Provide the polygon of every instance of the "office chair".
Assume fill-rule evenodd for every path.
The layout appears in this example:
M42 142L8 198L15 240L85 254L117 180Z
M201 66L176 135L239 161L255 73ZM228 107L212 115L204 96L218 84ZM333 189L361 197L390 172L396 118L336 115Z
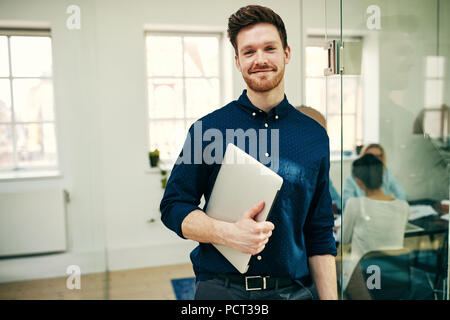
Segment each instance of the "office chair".
M416 257L413 260L413 268L420 270L426 274L428 281L432 286L434 290L434 295L436 300L445 299L446 293L444 281L447 279L448 261L448 230L447 232L437 236L433 234L429 235L430 241L432 242L437 241L438 242L437 246L430 249L422 250L418 248L411 253Z
M350 279L345 293L346 299L367 300L402 300L433 299L433 289L427 280L425 272L412 267L410 250L404 249L375 251L367 253L361 258Z

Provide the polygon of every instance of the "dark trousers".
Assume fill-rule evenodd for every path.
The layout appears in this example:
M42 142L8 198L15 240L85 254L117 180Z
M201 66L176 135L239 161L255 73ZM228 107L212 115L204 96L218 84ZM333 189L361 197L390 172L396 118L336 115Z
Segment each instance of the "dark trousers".
M280 288L276 288L268 290L246 291L245 286L235 284L223 279L214 278L209 280L200 281L196 281L195 294L194 300L312 300L317 298L313 284L308 287L303 287L298 284L295 284Z

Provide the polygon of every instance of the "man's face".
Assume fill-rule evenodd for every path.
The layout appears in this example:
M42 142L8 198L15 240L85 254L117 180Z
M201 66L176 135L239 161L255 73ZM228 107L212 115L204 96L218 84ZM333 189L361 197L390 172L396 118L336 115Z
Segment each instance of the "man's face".
M288 45L284 50L278 31L274 25L267 23L260 23L242 29L238 34L236 40L237 49L238 53L235 57L236 66L242 74L247 86L254 91L259 92L266 92L275 88L283 81L285 66L290 60L290 49Z

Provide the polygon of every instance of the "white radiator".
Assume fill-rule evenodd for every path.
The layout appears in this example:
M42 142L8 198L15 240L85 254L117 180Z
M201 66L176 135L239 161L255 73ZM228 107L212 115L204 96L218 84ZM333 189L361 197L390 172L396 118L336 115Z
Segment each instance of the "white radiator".
M6 193L0 194L0 257L66 251L66 229L64 195L63 190L59 189L56 190L35 191L22 193Z

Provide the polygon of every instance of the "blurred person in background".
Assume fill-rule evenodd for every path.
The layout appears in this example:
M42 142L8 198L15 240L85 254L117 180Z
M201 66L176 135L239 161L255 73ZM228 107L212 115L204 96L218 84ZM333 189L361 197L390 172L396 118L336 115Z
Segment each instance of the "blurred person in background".
M371 154L381 161L383 165L383 169L382 190L386 195L390 195L397 199L403 200L407 200L407 194L391 172L387 169L386 164L386 155L383 147L379 144L370 144L364 147L361 153L361 157L367 154ZM362 197L366 195L363 189L359 187L353 175L348 176L346 179L344 184L343 195L343 204L345 208L347 202L350 198L355 197Z

